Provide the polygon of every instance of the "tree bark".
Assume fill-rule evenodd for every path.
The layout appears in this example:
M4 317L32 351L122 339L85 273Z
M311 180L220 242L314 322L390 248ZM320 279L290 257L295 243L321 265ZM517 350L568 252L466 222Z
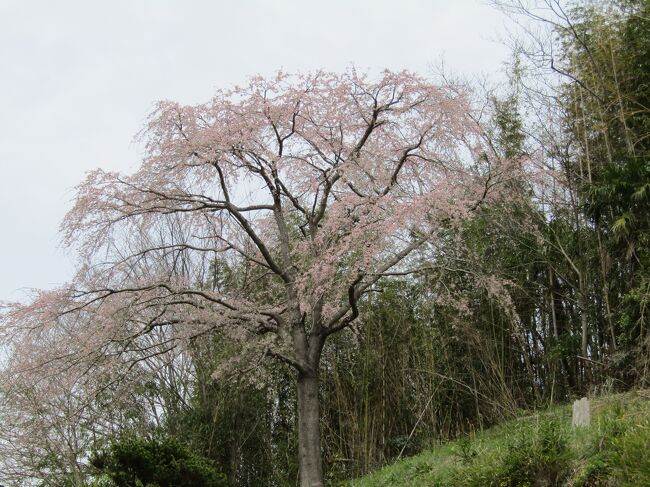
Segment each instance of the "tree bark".
M308 372L298 372L298 447L300 479L300 487L324 487L321 453L320 430L320 413L318 393L319 389L319 382L318 371Z

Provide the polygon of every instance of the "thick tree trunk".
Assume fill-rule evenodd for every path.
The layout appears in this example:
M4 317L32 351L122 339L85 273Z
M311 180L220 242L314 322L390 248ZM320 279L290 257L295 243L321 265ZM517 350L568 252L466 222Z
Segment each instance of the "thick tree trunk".
M300 477L300 487L324 487L323 478L320 435L320 413L318 393L319 389L319 382L318 371L310 373L299 372L298 379L298 446Z

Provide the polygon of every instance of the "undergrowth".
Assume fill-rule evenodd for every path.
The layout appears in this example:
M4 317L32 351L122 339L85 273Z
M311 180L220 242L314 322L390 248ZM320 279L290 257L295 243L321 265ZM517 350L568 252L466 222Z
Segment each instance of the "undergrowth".
M584 487L627 487L650 486L650 396L646 390L633 393L592 399L592 424L586 428L571 428L571 406L564 406L515 420L466 438L438 446L385 468L366 477L341 484L346 487L455 487L548 487L561 486Z

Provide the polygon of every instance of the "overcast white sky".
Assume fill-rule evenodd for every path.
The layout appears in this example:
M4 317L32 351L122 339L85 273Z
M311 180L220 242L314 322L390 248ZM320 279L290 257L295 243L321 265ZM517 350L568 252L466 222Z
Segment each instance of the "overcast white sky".
M461 74L495 73L508 56L507 49L494 40L507 21L496 10L476 0L11 0L0 0L0 301L22 299L26 288L52 288L72 277L73 258L58 247L58 226L85 171L98 167L125 172L137 165L140 153L133 139L157 99L171 99L186 103L207 102L216 87L228 87L258 73L268 75L279 69L291 72L322 68L340 71L354 65L362 69L408 69L427 75L442 57L450 71Z

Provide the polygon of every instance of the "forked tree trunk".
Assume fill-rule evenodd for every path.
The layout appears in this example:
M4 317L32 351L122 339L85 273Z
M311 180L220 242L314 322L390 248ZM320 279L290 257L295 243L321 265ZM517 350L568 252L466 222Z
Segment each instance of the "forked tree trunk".
M318 393L319 389L319 382L318 371L311 373L299 372L297 381L298 391L298 448L300 479L300 487L324 487L321 453L320 430L320 414Z

